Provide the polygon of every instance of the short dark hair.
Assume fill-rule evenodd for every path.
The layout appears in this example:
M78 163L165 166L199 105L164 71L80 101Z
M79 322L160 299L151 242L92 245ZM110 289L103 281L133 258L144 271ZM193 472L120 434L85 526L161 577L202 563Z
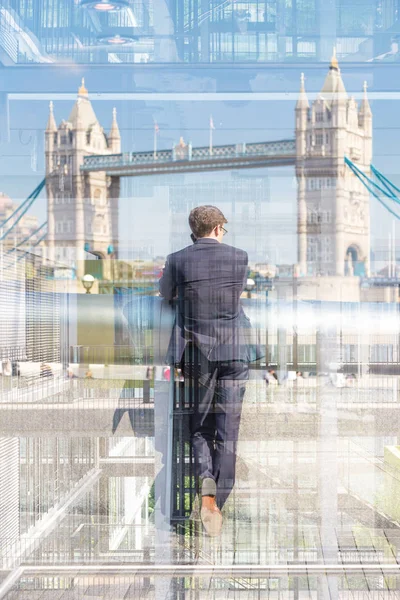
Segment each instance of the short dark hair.
M210 234L216 226L225 224L227 221L223 214L217 207L209 205L205 205L194 208L190 213L189 218L189 225L193 233L196 238L201 238Z

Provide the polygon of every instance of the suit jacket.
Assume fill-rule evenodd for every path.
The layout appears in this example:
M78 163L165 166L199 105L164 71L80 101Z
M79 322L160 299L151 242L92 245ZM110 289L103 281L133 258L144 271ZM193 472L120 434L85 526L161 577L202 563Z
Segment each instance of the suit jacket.
M169 347L167 361L174 363L180 362L186 345L189 341L193 342L208 359L214 361L242 360L247 362L261 358L264 354L253 338L250 322L240 305L240 297L246 284L247 276L248 257L245 251L219 242L211 238L201 238L192 245L168 256L159 287L161 295L172 303L176 298L176 320Z

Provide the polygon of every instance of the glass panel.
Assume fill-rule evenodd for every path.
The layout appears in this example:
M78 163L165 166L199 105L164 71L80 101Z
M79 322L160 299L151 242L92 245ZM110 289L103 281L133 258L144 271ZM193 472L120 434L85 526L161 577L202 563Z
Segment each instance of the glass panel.
M400 533L399 476L400 468L399 419L400 334L398 104L399 100L398 53L399 12L396 2L316 2L312 0L75 0L9 0L0 6L0 411L0 599L122 598L269 598L279 600L398 600Z

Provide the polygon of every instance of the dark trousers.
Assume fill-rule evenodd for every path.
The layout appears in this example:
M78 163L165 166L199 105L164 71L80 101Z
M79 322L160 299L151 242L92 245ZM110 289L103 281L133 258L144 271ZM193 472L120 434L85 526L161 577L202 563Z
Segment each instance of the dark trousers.
M194 454L197 481L207 478L215 479L217 486L217 495L216 499L218 506L222 508L234 486L235 481L236 453L243 399L248 375L248 363L241 361L209 361L193 344L188 344L183 357L182 368L185 378L185 387L189 386L193 409L190 426L191 442Z

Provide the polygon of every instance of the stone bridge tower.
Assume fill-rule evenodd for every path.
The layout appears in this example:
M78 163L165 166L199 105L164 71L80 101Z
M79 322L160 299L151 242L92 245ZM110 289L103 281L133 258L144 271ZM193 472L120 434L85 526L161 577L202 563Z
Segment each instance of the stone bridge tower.
M79 170L86 155L119 153L121 145L120 134L114 109L111 129L108 137L98 122L83 81L78 96L67 121L62 121L58 128L54 117L52 102L45 134L46 142L46 180L48 221L47 252L48 258L74 267L78 278L83 276L85 267L84 263L85 249L102 258L106 258L110 254L116 256L118 241L118 216L119 178L110 178L103 172L84 173Z
M369 275L370 243L369 193L346 165L343 158L348 157L369 176L372 154L372 114L367 97L366 84L364 84L364 95L359 107L354 98L349 98L345 90L337 60L334 54L321 92L310 108L307 98L302 74L300 92L296 108L296 174L298 186L298 258L300 275L322 275L336 276L353 275Z

